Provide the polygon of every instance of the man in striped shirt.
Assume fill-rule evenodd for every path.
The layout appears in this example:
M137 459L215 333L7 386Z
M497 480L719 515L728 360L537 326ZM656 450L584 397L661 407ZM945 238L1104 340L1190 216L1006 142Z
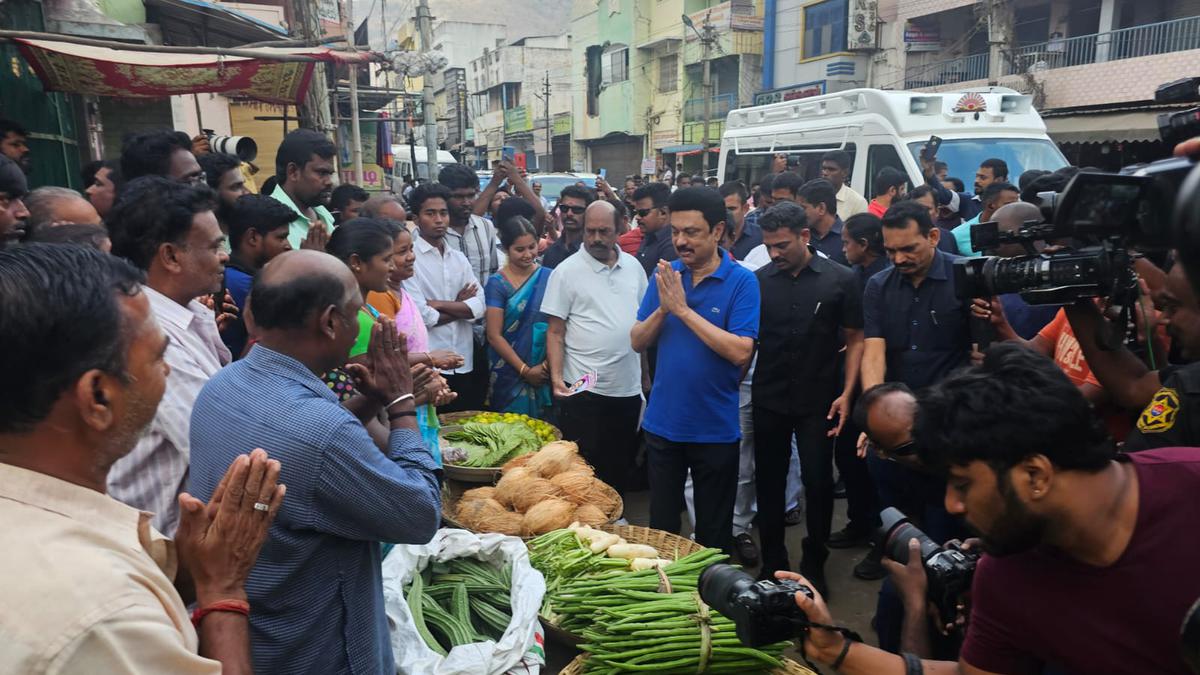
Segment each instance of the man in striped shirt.
M228 257L222 248L225 238L214 215L215 195L206 185L186 185L156 175L136 179L126 186L108 219L114 254L126 258L146 273L145 293L158 324L169 339L165 359L170 368L165 391L152 423L130 453L115 463L108 475L108 493L119 501L154 514L152 525L168 537L174 536L179 517L178 496L186 482L190 460L189 421L193 404L206 381L232 359L229 351L221 340L214 312L196 299L223 291L224 270Z

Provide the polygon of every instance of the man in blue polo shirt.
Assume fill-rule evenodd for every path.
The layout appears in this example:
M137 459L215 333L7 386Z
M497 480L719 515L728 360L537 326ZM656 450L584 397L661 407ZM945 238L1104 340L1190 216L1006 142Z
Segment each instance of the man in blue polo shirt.
M632 347L640 353L657 346L656 375L642 426L646 434L651 502L651 528L679 533L684 483L690 469L694 485L696 510L695 539L703 545L732 551L732 518L737 486L740 439L738 389L743 370L751 359L758 330L760 295L755 274L737 264L717 245L724 237L726 210L719 192L702 187L676 189L667 202L671 238L680 258L673 262L660 261L638 312L638 320L631 332Z

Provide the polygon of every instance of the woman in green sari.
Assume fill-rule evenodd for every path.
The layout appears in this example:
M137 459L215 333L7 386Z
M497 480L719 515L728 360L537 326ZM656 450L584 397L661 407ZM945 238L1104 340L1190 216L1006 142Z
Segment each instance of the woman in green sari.
M486 311L486 330L489 346L489 387L487 407L493 411L525 414L535 418L546 419L552 405L546 360L546 320L540 308L551 271L537 264L538 243L534 228L525 217L515 216L498 225L499 240L507 255L507 264L489 279L485 287Z

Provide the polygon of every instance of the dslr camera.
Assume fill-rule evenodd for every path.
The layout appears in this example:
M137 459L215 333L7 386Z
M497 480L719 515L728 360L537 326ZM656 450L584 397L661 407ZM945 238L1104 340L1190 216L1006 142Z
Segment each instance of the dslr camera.
M1126 167L1116 173L1080 172L1073 177L1061 193L1039 192L1043 221L1027 221L1017 232L1000 232L994 221L972 226L971 239L974 250L988 250L1003 244L1020 244L1027 255L1006 258L989 256L956 261L955 274L957 295L964 300L1016 292L1031 305L1067 305L1079 299L1103 297L1118 319L1116 325L1122 332L1128 324L1138 295L1137 275L1132 268L1131 248L1149 252L1171 248L1172 224L1184 179L1194 170L1195 162L1187 158L1175 158ZM1200 134L1200 111L1190 116L1180 113L1159 123L1164 139ZM1200 77L1159 86L1156 98L1166 102L1177 101L1186 89L1194 100L1200 100ZM1055 252L1040 252L1037 242L1067 243ZM1113 347L1114 339L1102 339Z
M928 598L935 606L943 623L950 623L954 621L960 597L971 588L973 576L980 554L977 550L961 548L956 542L941 547L915 526L897 508L887 508L880 513L882 523L878 533L885 553L891 559L906 565L909 559L909 541L916 538L920 545L920 553L928 581Z
M790 639L809 626L809 619L796 603L795 592L802 592L810 598L815 596L808 586L792 580L757 580L737 567L719 563L708 566L698 578L698 590L703 601L734 622L738 639L747 646L756 647Z

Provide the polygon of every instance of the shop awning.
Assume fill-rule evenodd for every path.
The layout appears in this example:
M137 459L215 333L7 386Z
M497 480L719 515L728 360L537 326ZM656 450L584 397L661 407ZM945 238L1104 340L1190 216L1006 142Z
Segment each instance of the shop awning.
M684 145L678 145L663 147L660 152L663 154L675 154L698 151L703 148L703 144L688 144Z
M298 104L305 95L316 61L343 62L366 62L372 59L369 52L348 53L322 48L262 48L240 51L262 57L177 53L159 53L91 46L46 40L14 39L23 56L38 75L46 90L88 95L135 98L204 93L216 93L279 104ZM282 61L277 59L303 57L303 61Z
M1117 142L1160 141L1157 123L1157 114L1166 110L1141 110L1110 113L1080 113L1058 116L1047 115L1044 119L1048 135L1055 141L1061 143L1096 143Z

